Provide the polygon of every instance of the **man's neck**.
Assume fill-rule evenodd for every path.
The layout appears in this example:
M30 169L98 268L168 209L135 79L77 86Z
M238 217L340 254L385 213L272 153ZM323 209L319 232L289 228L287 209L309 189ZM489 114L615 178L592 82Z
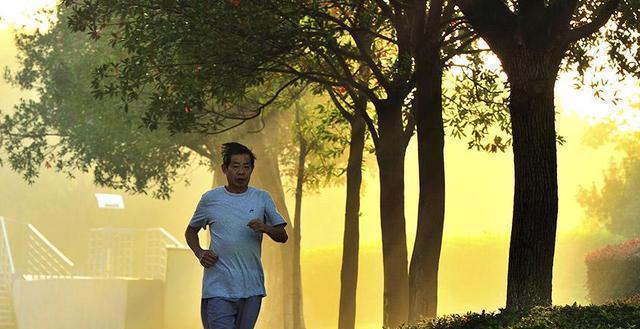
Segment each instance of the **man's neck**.
M240 194L246 192L248 188L248 186L240 187L229 185L225 185L224 187L228 192L236 194Z

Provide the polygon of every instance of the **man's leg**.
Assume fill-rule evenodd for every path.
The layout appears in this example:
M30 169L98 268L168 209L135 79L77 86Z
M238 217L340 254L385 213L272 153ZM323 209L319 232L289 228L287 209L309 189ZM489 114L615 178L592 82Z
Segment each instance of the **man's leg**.
M239 305L238 313L236 323L236 329L253 329L257 320L261 305L262 296L253 296L248 298L240 300Z
M237 302L220 298L208 298L202 300L201 312L203 325L204 329L233 329L235 328L234 324L236 320L236 316L238 315L238 309L236 305Z
M207 320L207 315L206 310L207 312L207 307L208 299L203 299L205 298L201 299L201 319L203 327L203 329L208 329Z

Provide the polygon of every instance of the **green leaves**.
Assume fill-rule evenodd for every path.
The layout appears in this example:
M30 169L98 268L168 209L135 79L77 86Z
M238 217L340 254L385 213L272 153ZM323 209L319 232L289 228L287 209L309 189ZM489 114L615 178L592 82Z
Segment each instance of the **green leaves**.
M7 161L12 169L22 174L27 182L33 182L41 170L56 170L72 177L78 172L93 172L96 184L124 190L133 193L152 193L155 197L168 198L173 183L180 178L180 174L190 163L190 150L184 146L195 139L191 135L172 135L165 129L152 132L141 128L141 111L146 103L133 98L126 104L128 112L121 112L122 101L107 94L102 94L100 99L96 99L90 86L93 67L104 67L107 72L111 67L106 62L123 55L109 46L105 40L91 41L86 35L70 32L64 24L54 24L46 33L22 34L16 35L21 67L16 73L10 72L4 77L25 89L35 89L39 96L37 100L21 100L11 115L5 115L0 121L0 133L3 137L0 146L8 153Z
M317 191L324 186L338 182L338 178L344 173L346 164L344 153L349 143L349 125L347 121L333 106L323 104L321 97L308 95L292 106L290 115L291 119L287 128L289 132L288 142L282 153L283 171L289 177L297 177L299 168L300 152L305 152L304 174L302 178L304 190L312 192Z
M603 132L591 132L596 135L590 139L597 138L601 141L592 141L596 147L603 140L613 140L624 155L619 161L612 161L604 175L604 181L599 189L594 186L581 188L577 198L584 209L588 217L604 226L611 233L627 238L631 238L640 234L640 223L638 219L638 209L640 209L640 201L637 197L637 192L640 187L640 134L636 133L626 137L619 137L613 136L611 128L604 126L591 128L595 130L610 129Z
M267 79L272 79L273 72L261 67L266 62L283 59L291 54L292 50L300 48L297 43L296 35L279 23L273 12L267 12L259 2L251 1L238 2L216 1L201 1L197 2L177 0L158 1L142 1L106 0L77 3L66 2L70 12L68 23L75 30L88 32L92 36L102 35L113 46L122 50L122 55L97 69L93 82L96 96L100 97L108 95L120 98L124 104L146 98L148 106L144 115L146 127L167 126L171 132L190 132L217 133L235 125L246 118L241 108L253 107L255 113L261 110L261 104L247 98L245 94L258 87ZM233 114L228 103L241 103ZM273 85L271 90L276 91L280 86ZM237 119L228 121L229 116Z
M445 76L443 90L444 123L451 136L468 140L468 148L494 153L499 151L504 153L511 144L511 123L508 111L508 100L509 90L505 75L501 70L490 67L487 63L487 56L482 57L477 54L473 54L455 58L449 70Z
M614 102L618 99L614 96L603 95L603 91L612 89L609 83L597 79L593 79L593 75L602 76L603 68L611 68L617 75L617 79L621 81L631 76L640 78L640 50L638 46L640 39L639 27L640 23L640 0L622 0L608 22L600 30L569 45L563 67L565 71L573 70L577 71L576 80L576 85L580 87L590 87L597 97L611 98ZM603 1L579 1L571 23L572 29L584 25L584 21L593 21L598 13L597 8ZM606 57L607 61L599 60Z

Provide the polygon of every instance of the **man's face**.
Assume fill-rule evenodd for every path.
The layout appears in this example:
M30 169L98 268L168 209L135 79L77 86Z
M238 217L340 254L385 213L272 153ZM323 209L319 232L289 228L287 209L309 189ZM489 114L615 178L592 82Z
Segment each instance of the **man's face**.
M229 186L236 188L241 188L243 189L247 187L249 183L251 174L253 169L251 165L251 159L249 154L236 154L231 156L231 160L228 166L223 165L222 167L223 171L226 175Z

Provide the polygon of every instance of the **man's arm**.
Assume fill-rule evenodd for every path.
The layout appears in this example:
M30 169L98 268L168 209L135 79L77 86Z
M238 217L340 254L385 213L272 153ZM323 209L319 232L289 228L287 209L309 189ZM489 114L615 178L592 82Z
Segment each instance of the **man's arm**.
M272 240L277 242L284 243L288 240L288 236L285 229L285 224L273 226L268 225L264 223L259 219L255 219L251 221L246 225L256 232L266 233Z
M199 238L198 233L200 229L192 226L188 225L184 235L188 245L198 259L201 265L206 268L213 266L217 261L218 257L213 251L209 250L202 249L199 242Z

